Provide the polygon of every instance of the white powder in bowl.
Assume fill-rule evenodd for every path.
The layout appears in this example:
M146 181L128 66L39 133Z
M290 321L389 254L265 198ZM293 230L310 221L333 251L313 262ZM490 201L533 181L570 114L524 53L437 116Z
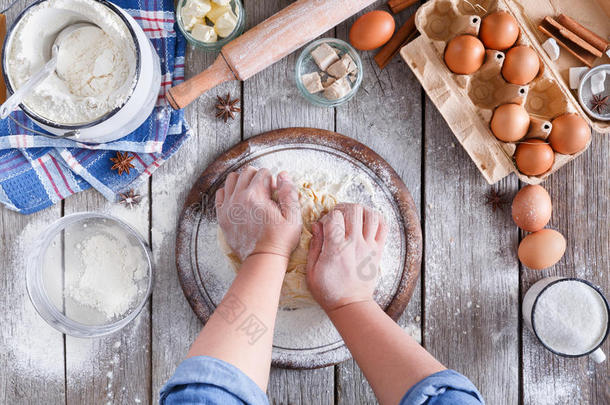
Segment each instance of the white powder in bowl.
M89 123L118 107L122 106L132 92L135 77L136 47L130 32L122 19L102 3L92 0L48 0L30 8L15 27L7 48L7 73L13 89L18 89L51 58L51 48L58 33L64 28L77 22L88 22L97 26L76 32L65 39L59 52L57 72L50 75L24 100L24 104L35 113L55 123L71 125Z
M66 268L66 295L81 304L103 313L110 319L125 315L135 303L136 298L143 293L140 283L147 275L147 266L140 254L135 254L125 242L114 236L104 233L100 233L91 236L75 246L80 256L81 266L70 266Z
M598 345L603 338L608 324L608 313L604 302L599 293L588 285L579 281L570 280L556 283L547 288L538 299L534 314L534 327L540 339L553 350L560 353L570 355L578 355L586 353Z

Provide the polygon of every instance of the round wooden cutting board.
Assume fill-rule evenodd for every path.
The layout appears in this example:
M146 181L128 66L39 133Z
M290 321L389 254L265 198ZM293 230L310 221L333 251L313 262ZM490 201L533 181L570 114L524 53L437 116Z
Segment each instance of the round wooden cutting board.
M178 226L176 246L176 258L178 274L185 295L194 311L205 323L222 298L234 275L217 244L215 226L214 194L223 185L227 174L249 164L257 167L268 166L270 161L278 162L281 170L294 167L296 161L306 161L314 170L325 162L337 162L369 179L377 195L386 201L386 218L390 218L395 233L394 252L384 251L394 263L385 275L388 282L380 283L386 290L382 299L375 298L393 320L397 320L409 302L419 274L422 251L422 239L419 217L410 193L398 175L380 156L364 145L348 137L330 131L308 128L289 128L267 132L240 143L222 155L205 170L193 186L185 202ZM304 309L279 309L275 328L272 365L289 368L315 368L328 366L349 359L349 352L335 329L319 307L314 306Z

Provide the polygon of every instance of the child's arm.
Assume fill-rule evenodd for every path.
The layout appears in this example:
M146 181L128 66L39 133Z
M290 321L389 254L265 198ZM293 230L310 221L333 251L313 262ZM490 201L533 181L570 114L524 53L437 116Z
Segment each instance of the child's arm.
M313 295L332 321L369 382L381 404L398 404L412 387L433 374L443 371L445 367L432 356L383 312L373 299L373 293L376 286L379 265L388 229L381 215L368 208L352 204L339 206L312 227L313 235L308 259L307 282ZM446 395L445 400L433 403L449 403L480 404L477 390L468 380L454 372L445 376L438 376L431 386L441 381L439 395ZM409 399L435 396L434 389L422 389L412 393ZM450 386L448 381L455 382L459 389Z
M281 288L289 257L299 240L301 228L301 219L297 193L289 177L284 173L279 174L277 187L273 186L272 177L268 170L248 167L239 176L233 173L228 176L224 187L216 193L216 207L218 219L228 244L243 262L239 272L220 305L212 315L191 347L187 357L210 356L234 365L249 377L265 392L268 381L271 359L273 332ZM279 204L275 203L271 197L277 189Z

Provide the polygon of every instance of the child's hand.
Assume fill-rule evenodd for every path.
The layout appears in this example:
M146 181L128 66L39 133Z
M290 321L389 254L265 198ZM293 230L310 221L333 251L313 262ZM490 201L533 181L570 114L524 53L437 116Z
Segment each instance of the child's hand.
M313 296L323 309L327 312L354 302L372 300L379 271L379 265L387 233L387 228L383 216L372 209L355 204L341 204L312 227L313 236L311 241L307 265L307 284Z
M229 245L243 262L251 254L268 253L280 255L288 258L298 243L302 225L301 212L296 189L287 173L283 172L278 175L276 186L268 169L258 170L248 165L239 175L235 172L228 175L224 187L217 191L215 200L217 217L221 228ZM277 190L278 204L272 200L272 195Z

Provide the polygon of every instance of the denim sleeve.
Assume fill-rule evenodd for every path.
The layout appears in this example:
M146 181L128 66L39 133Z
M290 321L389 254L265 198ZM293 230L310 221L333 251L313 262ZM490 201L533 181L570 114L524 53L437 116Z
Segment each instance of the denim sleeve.
M481 395L471 381L464 376L452 370L445 370L429 376L419 382L409 390L401 400L400 405L458 405L484 405L484 401Z
M181 404L231 404L269 405L266 394L252 380L236 367L224 361L209 356L197 356L185 360L177 368L174 374L160 391L160 405Z

